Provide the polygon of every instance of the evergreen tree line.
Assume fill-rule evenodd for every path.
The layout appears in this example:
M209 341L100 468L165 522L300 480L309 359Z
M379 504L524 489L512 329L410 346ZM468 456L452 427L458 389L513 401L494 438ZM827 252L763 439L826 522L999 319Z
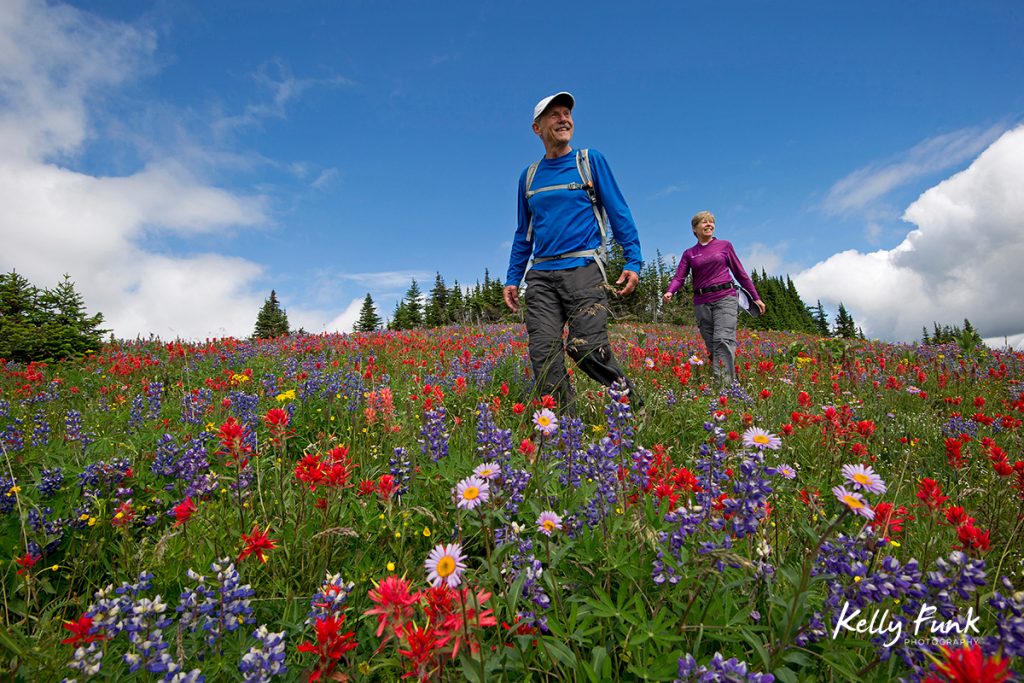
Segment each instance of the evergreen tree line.
M922 328L921 344L928 345L956 344L962 348L973 348L983 344L983 339L980 334L966 317L963 322L963 328L957 325L940 325L933 321L933 330L930 335L926 327Z
M98 349L107 330L101 329L103 314L88 315L82 295L78 293L69 275L65 274L61 282L51 289L40 289L14 270L0 276L0 358L10 361L27 362L38 360L54 360L79 356Z
M473 288L463 287L456 281L451 288L447 286L440 272L435 273L434 286L426 296L415 278L399 302L386 326L394 330L436 327L452 324L477 324L514 321L521 318L508 310L502 299L503 284L485 270L483 282L478 281ZM747 328L797 331L826 337L863 338L863 334L844 305L840 303L834 326L830 326L828 317L820 301L812 309L804 304L791 278L767 275L763 270L752 274L752 279L768 310L757 319L741 314L740 325ZM641 270L637 289L628 297L610 297L612 318L618 322L663 323L682 325L695 325L691 277L667 305L661 299L676 271L676 261L667 262L659 250L654 259L646 262ZM374 331L385 326L371 295L367 292L354 330L364 332ZM622 249L613 241L610 254L609 281L614 283L625 264Z

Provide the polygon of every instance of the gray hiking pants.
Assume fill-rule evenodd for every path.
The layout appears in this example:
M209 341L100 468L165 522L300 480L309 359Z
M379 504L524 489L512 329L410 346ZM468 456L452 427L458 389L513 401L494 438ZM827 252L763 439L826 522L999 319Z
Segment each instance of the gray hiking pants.
M737 296L727 296L714 302L695 306L696 321L710 357L716 386L730 386L736 381L735 370L735 358L738 305Z
M630 388L631 402L636 409L642 406L642 402L613 355L608 336L608 296L603 276L595 262L585 266L563 270L544 271L532 269L526 274L526 324L529 337L529 354L536 382L536 395L550 394L556 399L559 411L575 414L575 397L565 366L563 355L563 328L568 324L568 335L564 348L580 369L596 381L607 386L619 379L625 379Z

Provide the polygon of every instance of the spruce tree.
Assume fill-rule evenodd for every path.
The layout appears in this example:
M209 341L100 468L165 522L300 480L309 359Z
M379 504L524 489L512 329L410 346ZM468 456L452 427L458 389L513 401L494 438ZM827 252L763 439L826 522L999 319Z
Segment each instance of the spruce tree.
M424 314L425 320L426 327L437 327L445 325L449 322L448 311L448 290L440 273L436 271L435 278L435 283L430 295L430 299L426 306Z
M26 362L38 358L40 337L37 333L43 322L42 312L39 301L40 291L24 277L13 270L9 273L0 275L0 358L22 362Z
M272 290L270 297L266 300L258 314L253 334L254 338L273 338L288 334L289 325L286 313L281 307L276 295L276 291Z
M819 336L826 337L830 335L829 323L827 315L819 299L812 315L815 327L815 331Z
M403 330L419 328L423 326L423 314L422 293L417 282L414 278L403 299L396 307L395 313L390 325L392 329Z
M360 315L353 329L358 332L372 332L378 329L382 324L382 320L377 311L370 293L367 293L360 311Z
M835 327L834 336L849 339L854 339L858 338L858 331L854 320L845 307L842 302L840 302L835 322Z
M56 360L80 355L99 348L102 342L102 336L107 330L99 329L103 319L102 314L88 315L82 296L75 290L73 282L67 274L54 289L41 290L15 271L0 275L0 358L21 362L40 360Z
M102 343L102 336L110 330L101 329L103 314L89 315L86 310L84 299L76 290L74 284L69 275L65 274L61 282L53 289L45 290L40 297L40 302L47 315L42 330L41 356L49 358L67 358L77 356L98 349Z

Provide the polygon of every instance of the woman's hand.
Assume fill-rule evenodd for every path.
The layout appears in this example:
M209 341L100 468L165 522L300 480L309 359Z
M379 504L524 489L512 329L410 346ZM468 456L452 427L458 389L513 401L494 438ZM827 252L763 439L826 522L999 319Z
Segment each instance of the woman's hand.
M754 302L757 307L762 315L764 314L766 307L766 306L762 300L759 299Z
M666 292L662 297L663 303L668 304L673 295L671 292Z

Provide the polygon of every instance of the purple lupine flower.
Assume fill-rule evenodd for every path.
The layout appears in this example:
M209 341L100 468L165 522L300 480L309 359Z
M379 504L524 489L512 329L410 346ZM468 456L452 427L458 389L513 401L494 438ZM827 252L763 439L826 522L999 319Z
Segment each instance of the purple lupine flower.
M14 418L13 423L8 425L0 435L0 443L10 452L17 452L23 450L25 446L24 433L20 426L24 422L18 418Z
M253 633L254 638L259 641L259 645L250 647L249 651L243 656L239 665L239 670L243 675L243 682L248 683L268 683L273 677L282 675L288 671L285 665L286 649L285 632L270 632L266 625L261 625Z
M999 591L994 592L993 596L988 602L997 612L996 626L999 644L1005 656L1012 657L1024 657L1024 592L1016 591L1011 581L1005 575L1000 582L1007 595L1005 596Z
M529 484L532 474L525 470L512 469L507 472L505 477L498 488L505 501L504 506L505 510L512 514L516 514L520 506L524 500L524 493Z
M514 548L506 557L502 569L502 573L510 585L521 578L523 579L521 594L530 608L522 609L518 614L522 622L546 632L548 631L546 617L542 614L550 608L550 599L545 590L541 578L543 566L533 552L533 543L531 539L520 537L517 525L499 530L500 534L496 533L496 541L500 545L513 544Z
M192 391L184 393L181 400L182 406L182 411L181 422L196 425L200 424L203 416L212 404L213 398L213 393L208 387L203 387Z
M51 427L45 416L41 411L37 411L33 418L33 432L31 438L31 446L45 446L49 443L49 439L51 431Z
M17 478L0 475L0 514L6 514L12 511L16 507L17 499Z
M140 431L143 425L144 419L145 398L141 395L135 395L129 408L129 424L128 422L129 431Z
M60 491L64 481L64 476L60 467L56 467L51 469L47 468L43 469L40 483L36 486L44 497L51 497Z
M775 679L772 674L764 673L748 672L748 665L735 658L725 659L717 651L707 665L699 665L692 655L687 654L679 660L676 683L772 683Z
M344 582L340 573L332 574L328 572L318 591L312 596L310 603L311 610L306 623L312 625L317 619L332 616L338 616L345 608L347 599L354 588L354 582Z
M200 627L207 633L206 642L211 648L227 633L236 631L242 624L250 624L254 622L250 600L254 593L249 584L242 585L234 564L228 557L210 564L211 571L216 572L216 586L207 586L205 577L191 570L187 572L187 577L196 582L196 586L182 593L177 610L180 615L179 623L193 631Z
M148 419L159 419L162 409L163 382L151 382L146 389L146 395L148 406Z
M487 462L496 462L505 468L510 463L513 446L512 439L512 431L507 429L499 429L494 422L493 415L487 403L480 403L477 407L478 420L477 425L477 454L480 460Z
M449 435L446 425L446 410L443 405L424 412L424 424L421 430L421 437L419 441L423 455L429 457L433 462L437 462L449 454Z
M400 496L409 492L409 483L411 479L412 466L407 453L407 449L403 447L395 447L392 456L389 461L389 469L390 473L394 478L394 483L396 487L396 495Z

